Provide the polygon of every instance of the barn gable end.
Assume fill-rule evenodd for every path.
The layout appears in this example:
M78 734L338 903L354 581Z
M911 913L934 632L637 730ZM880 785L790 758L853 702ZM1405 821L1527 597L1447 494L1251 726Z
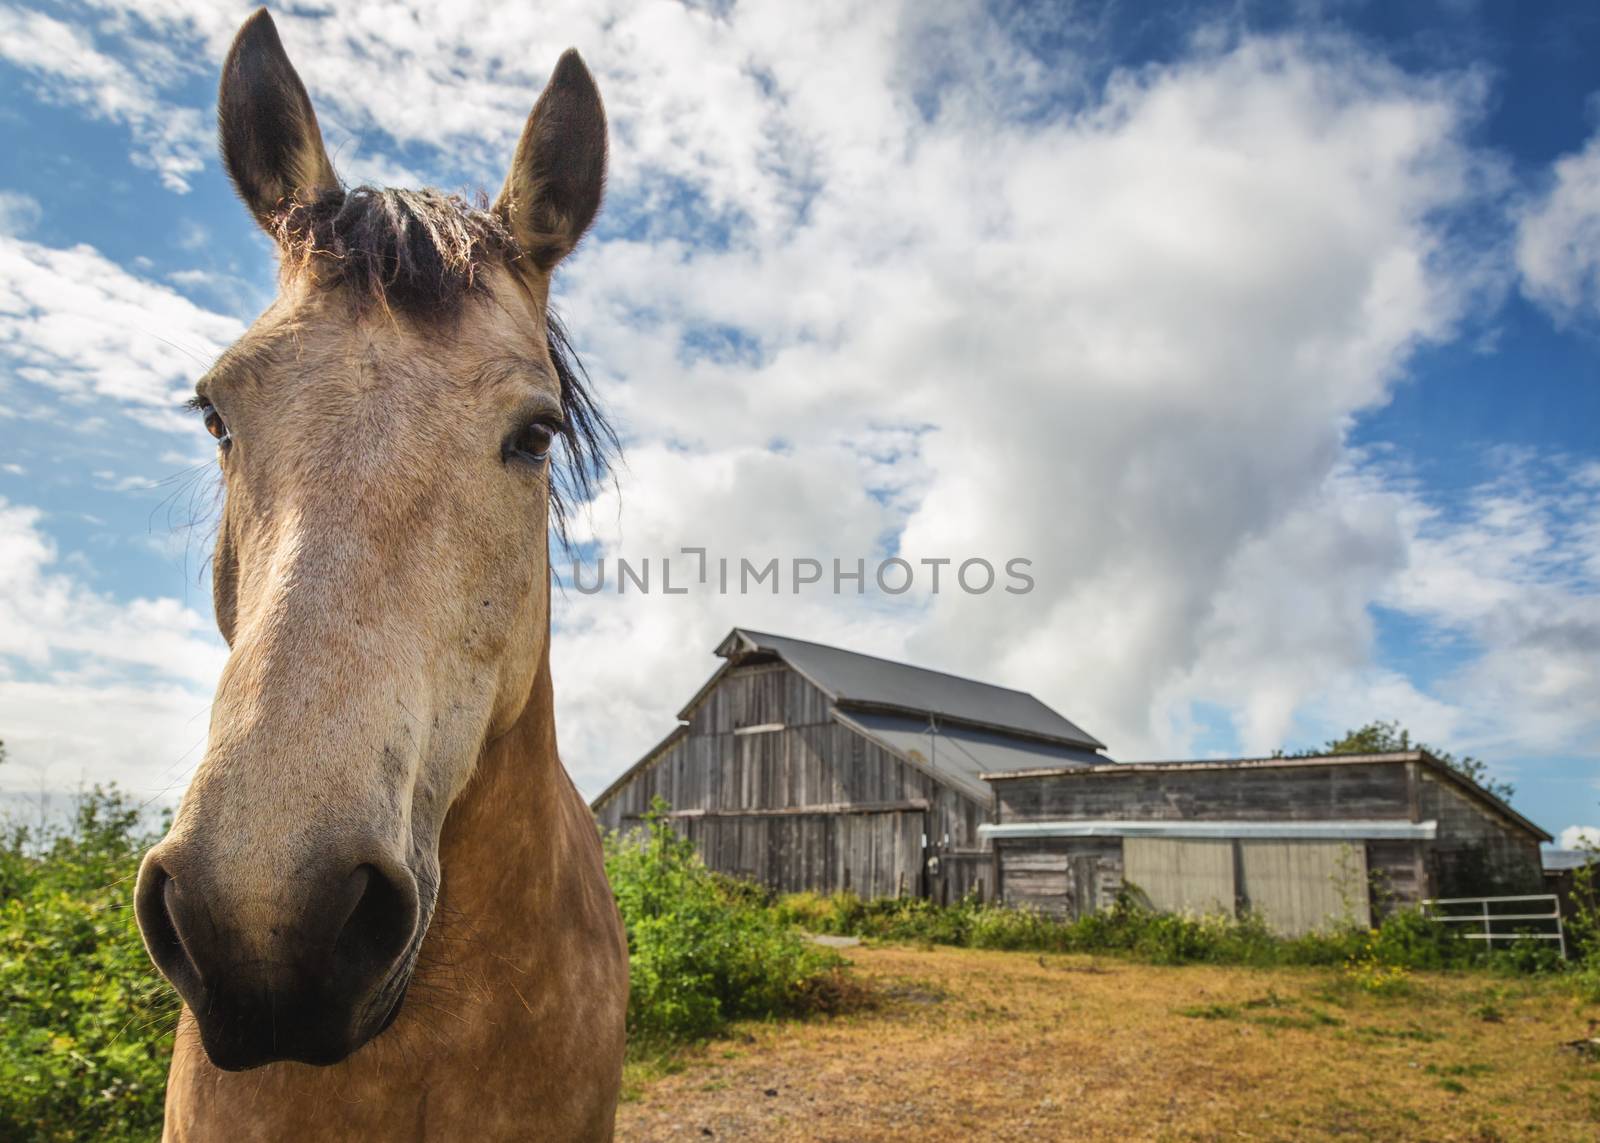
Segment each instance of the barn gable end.
M1086 744L1095 741L1030 696L826 647L735 630L718 650L727 660L682 709L679 726L596 799L593 807L602 828L626 830L639 824L657 796L669 805L668 817L714 869L761 882L779 891L851 889L865 896L916 895L951 901L970 891L989 894L993 862L978 827L987 820L991 795L977 774L994 765L1066 765L1081 759L1105 760ZM937 712L913 712L918 683L929 687L929 706L959 707L960 713L1026 721L1026 731L1009 734ZM1058 732L1078 739L1070 745L1041 737ZM800 671L789 659L798 658L813 670ZM893 704L866 702L886 694Z

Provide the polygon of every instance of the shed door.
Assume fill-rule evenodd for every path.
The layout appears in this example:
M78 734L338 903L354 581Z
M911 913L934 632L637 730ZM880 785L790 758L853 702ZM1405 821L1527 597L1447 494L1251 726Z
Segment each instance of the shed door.
M1262 916L1273 931L1290 937L1348 922L1367 927L1371 924L1365 845L1361 843L1300 840L1245 840L1240 842L1244 895L1251 910Z
M1236 897L1232 840L1225 839L1129 838L1124 839L1124 879L1142 889L1158 911L1204 914L1216 913L1233 914Z

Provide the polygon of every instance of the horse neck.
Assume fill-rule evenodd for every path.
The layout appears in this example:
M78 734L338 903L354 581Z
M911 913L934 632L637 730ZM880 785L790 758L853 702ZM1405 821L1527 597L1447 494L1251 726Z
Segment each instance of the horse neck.
M560 763L556 743L548 635L542 660L522 714L512 729L484 747L474 776L449 812L440 841L442 933L463 936L462 929L499 950L509 947L533 950L541 932L551 931L546 922L565 878L571 877L570 846L584 843L574 833L596 834L587 809Z

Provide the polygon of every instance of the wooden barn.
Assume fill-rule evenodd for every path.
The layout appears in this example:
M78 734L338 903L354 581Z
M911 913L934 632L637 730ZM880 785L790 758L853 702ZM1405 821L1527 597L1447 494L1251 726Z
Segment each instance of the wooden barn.
M984 774L995 791L994 820L980 831L992 841L1001 900L1076 916L1108 905L1127 882L1136 885L1162 910L1261 914L1280 933L1299 934L1343 919L1366 925L1390 908L1430 898L1543 892L1540 845L1551 837L1495 796L1421 751L1383 754L1055 767Z
M672 822L697 844L708 866L786 891L851 889L864 896L917 895L948 902L970 891L992 896L993 860L979 827L990 818L992 795L983 774L1106 763L1101 742L1029 694L811 642L737 628L715 650L724 662L684 705L678 726L598 797L592 805L602 827L625 828L638 824L657 796L669 803Z

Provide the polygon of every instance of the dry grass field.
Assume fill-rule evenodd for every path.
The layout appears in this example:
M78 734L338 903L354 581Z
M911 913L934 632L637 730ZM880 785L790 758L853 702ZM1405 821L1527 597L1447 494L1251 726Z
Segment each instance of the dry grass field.
M1551 982L1466 975L1415 976L1402 995L1372 996L1334 970L1155 967L1113 960L938 948L875 947L848 950L858 972L880 996L871 1009L822 1021L745 1026L734 1037L682 1054L665 1070L636 1074L617 1124L620 1140L744 1139L853 1141L918 1139L1075 1140L1600 1140L1600 1062L1562 1045L1589 1034L1600 1012Z

